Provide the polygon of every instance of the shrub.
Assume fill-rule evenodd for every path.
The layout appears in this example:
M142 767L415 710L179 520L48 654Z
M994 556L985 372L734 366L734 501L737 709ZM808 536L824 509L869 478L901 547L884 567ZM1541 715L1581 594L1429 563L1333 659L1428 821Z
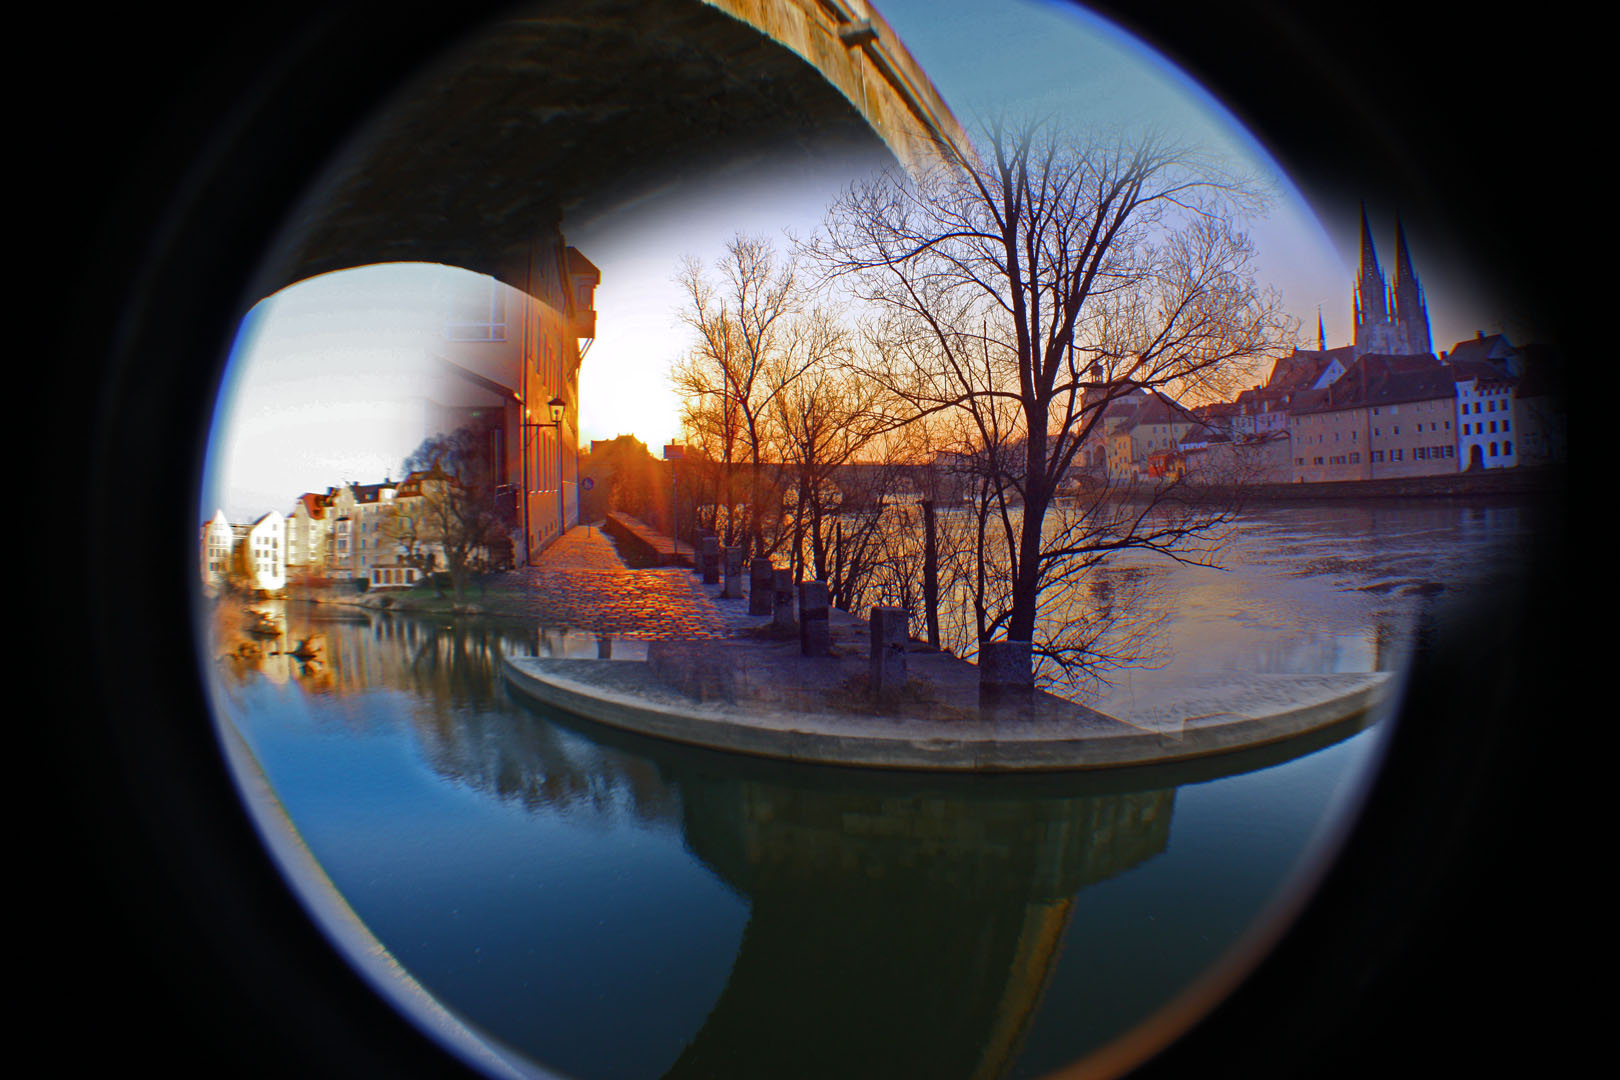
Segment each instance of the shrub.
M358 592L366 592L369 586L369 579L364 577L353 579L355 587Z

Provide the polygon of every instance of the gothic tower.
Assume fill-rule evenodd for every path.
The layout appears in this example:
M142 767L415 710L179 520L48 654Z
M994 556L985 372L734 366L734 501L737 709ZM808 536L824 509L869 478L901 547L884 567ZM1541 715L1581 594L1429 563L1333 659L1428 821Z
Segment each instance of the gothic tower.
M1396 224L1397 240L1396 268L1393 290L1393 318L1406 353L1418 354L1432 352L1430 326L1423 289L1413 268L1402 224L1397 214Z
M1378 262L1363 202L1361 209L1361 244L1359 273L1353 298L1355 319L1355 343L1354 354L1357 358L1367 353L1389 352L1389 314L1388 287Z
M1360 269L1354 294L1355 328L1354 357L1371 353L1397 355L1425 354L1432 351L1429 321L1422 287L1413 269L1403 227L1397 217L1397 250L1394 285L1388 285L1380 268L1363 204L1361 210L1361 246Z

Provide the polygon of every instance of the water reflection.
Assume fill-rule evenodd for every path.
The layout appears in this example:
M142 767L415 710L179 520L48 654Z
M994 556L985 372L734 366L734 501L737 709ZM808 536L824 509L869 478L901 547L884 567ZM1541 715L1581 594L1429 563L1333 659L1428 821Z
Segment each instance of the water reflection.
M386 949L441 1001L494 1038L568 1075L595 1077L811 1075L1025 1076L1078 1056L1140 1020L1197 975L1250 925L1304 849L1333 789L1357 759L1319 767L1311 752L1353 733L1353 727L1254 754L1160 771L1027 778L950 777L805 767L675 746L522 709L503 694L497 674L504 654L597 647L596 638L540 633L519 624L346 615L296 603L269 608L283 634L257 657L243 658L216 639L222 701L317 860ZM289 646L318 632L326 638L319 668L290 655ZM1295 792L1263 778L1292 758L1306 764ZM1210 817L1209 794L1224 784L1248 784L1230 808ZM241 633L243 620L216 606L216 633ZM1233 828L1221 814L1260 817L1260 828ZM1190 936L1167 952L1158 925Z
M1015 787L966 784L862 790L789 781L708 777L682 783L687 843L698 856L750 900L750 916L725 989L666 1076L1004 1076L1013 1063L1052 973L1080 889L1134 867L1166 849L1175 791L1033 797Z

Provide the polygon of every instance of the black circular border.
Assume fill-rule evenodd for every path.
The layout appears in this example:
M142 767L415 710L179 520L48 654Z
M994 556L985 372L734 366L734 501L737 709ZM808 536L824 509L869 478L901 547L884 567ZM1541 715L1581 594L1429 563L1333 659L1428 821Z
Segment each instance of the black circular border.
M390 86L497 6L294 4L197 23L132 11L55 13L40 39L67 43L34 146L44 148L47 309L43 425L17 471L22 505L41 514L18 563L35 586L52 701L21 721L46 738L26 769L44 783L36 878L46 918L30 987L64 1067L95 1069L142 1061L243 1075L462 1075L460 1065L376 998L312 927L256 839L218 756L191 654L189 618L199 447L224 352L257 256L308 178ZM1568 723L1568 576L1562 503L1550 503L1522 593L1486 598L1431 643L1370 805L1318 896L1250 980L1142 1074L1366 1075L1399 1060L1402 1071L1546 1063L1555 997L1546 993L1550 878L1563 872L1556 822L1565 800L1542 773L1553 726ZM1555 13L1462 25L1383 0L1307 15L1276 1L1096 5L1162 48L1234 105L1316 198L1369 197L1442 224L1471 259L1523 295L1570 354L1570 301L1559 280L1578 235L1551 223L1539 170L1574 142L1571 71Z

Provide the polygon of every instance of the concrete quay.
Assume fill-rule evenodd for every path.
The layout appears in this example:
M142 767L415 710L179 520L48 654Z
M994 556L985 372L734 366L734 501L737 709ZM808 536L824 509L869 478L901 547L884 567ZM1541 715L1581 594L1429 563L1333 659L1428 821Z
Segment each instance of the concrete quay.
M915 641L904 643L905 686L879 700L871 693L871 642L868 622L834 608L829 614L825 655L803 656L799 634L773 629L774 615L750 615L747 595L727 598L723 584L692 586L696 599L713 613L703 621L725 635L641 641L619 651L635 659L568 659L509 656L504 673L512 691L550 707L614 728L714 749L813 763L868 767L990 772L1095 769L1176 762L1274 744L1364 716L1374 716L1393 686L1390 673L1287 675L1235 673L1157 689L1127 716L1115 717L1040 691L1029 706L980 709L978 667Z

